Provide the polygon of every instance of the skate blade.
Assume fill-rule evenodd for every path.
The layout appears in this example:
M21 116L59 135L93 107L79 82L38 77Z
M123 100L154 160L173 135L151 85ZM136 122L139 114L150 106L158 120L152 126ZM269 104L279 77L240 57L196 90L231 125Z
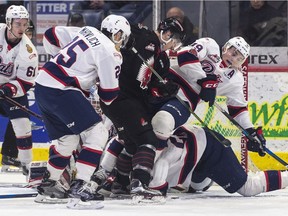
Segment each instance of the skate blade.
M22 172L22 168L17 167L10 165L2 165L1 172L6 173L20 173Z
M39 194L35 197L34 202L38 203L47 204L67 204L68 200L68 198L64 199L55 198L51 198L51 197Z
M111 195L111 191L106 190L101 188L101 190L100 188L97 192L105 197L109 197Z
M117 194L111 193L109 197L109 198L113 199L122 200L131 199L131 195L129 194Z
M150 198L146 198L142 195L134 195L133 197L132 195L132 199L131 204L134 205L162 205L166 203L166 198L163 196L154 196Z
M72 209L80 210L89 209L100 209L104 208L103 202L101 201L90 201L84 202L77 198L69 198L68 202L66 206L67 208Z

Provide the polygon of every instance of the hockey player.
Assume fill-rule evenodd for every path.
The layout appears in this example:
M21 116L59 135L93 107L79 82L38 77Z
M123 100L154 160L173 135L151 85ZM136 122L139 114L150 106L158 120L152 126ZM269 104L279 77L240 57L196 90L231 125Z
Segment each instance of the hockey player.
M195 110L201 98L213 105L215 99L217 86L217 95L226 96L229 113L246 129L250 132L252 136L258 138L259 142L253 145L258 145L262 148L257 148L259 155L264 156L266 142L263 136L261 128L255 129L249 118L247 107L247 102L244 97L243 90L244 79L241 72L241 66L248 56L250 48L243 38L239 37L231 38L224 46L222 56L223 62L221 58L218 44L212 38L203 38L198 40L190 46L183 47L176 52L169 52L170 56L170 78L179 84L180 88L178 95L188 106L184 106L178 99L173 98L163 105L153 118L152 121L153 128L158 138L162 139L160 147L165 147L166 140L171 134L173 130L186 122L191 114L187 107ZM248 142L248 150L255 151L251 142ZM116 141L112 144L121 147L120 143ZM119 152L117 147L112 147ZM115 155L115 151L111 156Z
M2 153L2 159L1 164L2 162L2 167L1 172L9 170L9 166L11 166L21 168L21 162L17 159L18 157L18 151L16 142L16 138L12 125L11 121L9 121L7 125L4 137L4 140L2 144L1 155ZM31 41L34 33L34 26L32 21L30 18L29 23L29 25L26 30L25 34L27 35Z
M191 107L191 110L195 110L200 99L207 101L211 107L214 103L216 92L218 96L226 96L229 114L244 128L254 137L264 139L259 139L260 148L258 148L260 156L264 156L266 142L263 136L261 128L255 128L250 120L247 106L247 102L244 96L243 88L244 82L241 66L249 55L250 47L242 37L233 37L223 47L221 57L219 46L212 38L202 38L197 40L191 45L182 48L170 56L170 64L171 62L170 72L172 79L178 83L180 87L178 95L188 106L184 106L178 99L175 98L166 103L152 119L152 124L157 137L165 141L171 135L172 131L186 122L191 114L187 107ZM248 150L252 150L248 144Z
M242 167L239 162L231 147L225 147L207 131L200 127L194 126L191 124L186 124L178 128L168 140L168 148L165 149L155 164L153 172L153 179L149 186L156 189L160 190L166 195L167 189L181 184L183 188L189 188L192 179L194 180L193 184L202 182L211 179L229 193L238 193L244 196L254 196L261 193L275 190L282 189L288 186L288 172L276 170L263 171L255 173L250 172L247 174ZM215 133L220 139L224 138L216 132ZM255 149L260 148L256 144Z
M30 18L29 23L29 25L25 33L28 37L31 41L32 40L34 36L35 27L32 20Z
M147 186L150 180L150 173L154 163L155 149L158 145L158 141L153 131L151 124L152 111L149 108L148 99L154 95L169 94L169 92L160 92L160 88L172 87L171 94L177 92L178 88L172 83L165 83L155 82L160 86L154 86L155 77L150 70L139 57L139 56L130 50L123 50L123 64L119 80L120 90L119 97L108 107L102 104L101 105L104 114L110 118L117 129L118 133L119 139L123 141L125 148L124 152L120 155L116 167L118 172L117 179L126 190L129 183L129 178L130 172L132 169L131 193L138 195L138 193L149 194L153 195L154 191L150 191ZM156 31L151 31L145 28L138 26L132 27L132 32L135 39L133 46L144 59L160 73L166 73L169 66L169 62L166 55L163 51L171 48L175 45L175 41L179 39L182 35L183 29L181 25L177 20L172 18L162 21ZM158 192L156 195L160 195Z
M75 181L73 181L69 190L70 201L67 206L72 208L76 206L81 205L81 201L91 201L103 199L93 192L93 187L86 187L91 176L99 163L103 148L106 143L108 133L101 121L101 116L95 112L93 107L87 99L91 87L98 81L99 85L98 94L103 103L109 105L118 95L119 88L118 79L121 68L122 60L122 56L119 51L121 47L125 45L131 33L130 26L126 19L122 16L110 15L102 21L101 28L101 32L95 28L87 26L81 28L76 37L55 56L50 61L45 64L36 80L35 93L35 97L40 110L42 113L49 137L53 140L57 139L57 145L50 147L49 159L46 172L42 182L37 191L41 194L58 198L63 198L67 197L67 191L58 182L60 176L67 165L72 154L78 145L81 137L83 143L82 148L77 160L76 165L77 172Z
M148 64L158 71L162 75L168 72L169 65L169 61L164 51L174 47L183 36L183 29L180 23L174 18L170 18L162 21L155 32L139 26L132 27L132 32L135 39L133 46L137 50L137 54L130 50L123 50L123 64L119 79L120 91L119 96L110 106L106 106L102 102L101 107L106 116L111 119L117 130L119 138L125 145L125 150L120 155L116 164L117 172L117 180L123 188L123 191L128 190L130 172L132 169L132 178L130 186L132 195L144 195L145 198L161 195L159 192L151 190L147 187L150 180L150 174L154 163L155 151L158 145L158 140L153 131L151 124L151 119L153 112L149 106L149 100L155 98L160 98L164 99L176 94L178 90L178 86L171 82L161 83L144 63L138 55L139 54L146 60Z
M14 150L14 155L9 151L9 147L2 150L3 155L7 154L6 162L15 165L22 166L23 170L23 174L27 175L28 166L32 159L32 142L31 125L29 119L29 115L6 101L4 97L10 97L17 102L24 106L28 107L27 91L34 85L34 80L38 73L38 55L35 47L25 33L29 25L29 14L24 6L12 5L6 10L6 24L0 24L0 35L1 47L0 56L1 60L0 79L0 104L1 114L9 118L16 136L16 140L17 148L19 152L18 157L21 165L14 160L17 156L17 150ZM9 152L5 152L6 149Z

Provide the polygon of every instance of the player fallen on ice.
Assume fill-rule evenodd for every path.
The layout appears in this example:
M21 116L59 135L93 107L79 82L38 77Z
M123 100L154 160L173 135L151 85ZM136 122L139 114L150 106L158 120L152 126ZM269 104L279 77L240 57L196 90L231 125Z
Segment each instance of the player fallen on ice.
M177 129L168 140L168 148L166 148L156 162L153 171L153 180L150 182L149 187L159 190L165 195L169 188L177 186L181 181L181 187L186 188L197 186L197 190L201 190L206 187L210 187L211 179L229 193L238 193L244 196L254 196L261 193L282 189L288 186L288 171L273 170L261 171L254 173L252 172L246 173L237 158L231 147L225 147L206 130L200 127L189 124L185 124ZM260 151L260 145L250 141L246 144L256 152ZM223 136L216 132L213 132L222 140Z

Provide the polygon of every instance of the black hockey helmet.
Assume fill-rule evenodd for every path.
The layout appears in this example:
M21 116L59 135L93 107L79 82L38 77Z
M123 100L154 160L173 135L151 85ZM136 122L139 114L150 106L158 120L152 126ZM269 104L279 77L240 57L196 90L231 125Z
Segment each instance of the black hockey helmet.
M164 33L169 30L173 33L173 35L177 37L182 41L185 37L185 35L183 27L179 21L175 18L174 17L170 17L161 21L158 26L157 31L160 33L162 30Z

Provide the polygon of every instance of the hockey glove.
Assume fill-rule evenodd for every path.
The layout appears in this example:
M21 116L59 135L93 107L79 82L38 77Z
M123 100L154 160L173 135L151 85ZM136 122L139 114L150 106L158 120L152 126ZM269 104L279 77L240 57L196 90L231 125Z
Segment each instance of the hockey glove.
M201 90L199 94L199 97L206 102L209 102L209 105L210 107L213 106L215 100L216 94L216 89L218 85L218 83L217 76L214 74L210 75L206 75L208 76L205 78L200 79L196 82L201 86Z
M247 131L254 139L253 141L249 140L248 139L247 145L247 149L250 151L254 152L258 152L259 156L264 157L266 153L266 140L263 135L262 128L263 127L259 127L255 129L253 128L248 128Z
M7 96L7 97L11 97L16 95L17 89L15 85L14 87L14 85L10 83L7 83L1 86L0 87L0 97Z
M179 88L179 85L171 80L166 80L162 81L157 81L153 82L153 83L150 88L151 95L154 97L171 97L169 98L175 97L178 92Z

